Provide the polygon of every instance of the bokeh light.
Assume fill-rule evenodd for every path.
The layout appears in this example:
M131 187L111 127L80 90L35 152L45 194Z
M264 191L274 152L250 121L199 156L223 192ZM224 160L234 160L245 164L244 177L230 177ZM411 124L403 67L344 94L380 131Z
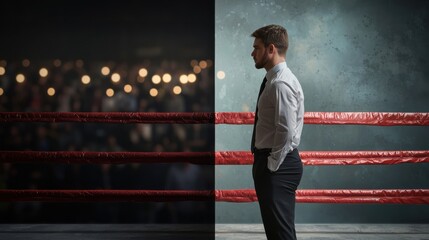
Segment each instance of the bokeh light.
M184 74L180 76L179 81L183 84L189 83L188 82L188 76Z
M22 74L20 73L16 75L16 81L19 83L23 83L25 80L25 76Z
M148 75L148 72L146 68L141 68L139 71L139 76L144 78L145 77Z
M45 68L41 68L39 71L39 75L42 77L47 77L48 75L48 70Z
M49 87L51 88L48 88L47 93L49 96L54 96L55 94L55 89L53 87Z
M121 80L121 76L117 73L113 73L111 77L112 82L117 83Z
M220 79L221 80L225 78L225 72L223 71L218 71L216 75L218 79Z
M168 83L172 80L172 76L170 74L166 73L165 73L162 78L163 82Z
M127 93L131 93L133 89L131 85L130 84L126 84L124 87L124 91Z
M149 94L153 97L156 97L158 94L158 90L154 88L150 89L150 90Z
M197 80L195 79L197 79L195 74L189 74L188 77L188 82L193 83Z
M108 88L106 91L106 96L110 97L114 96L114 90L112 88Z
M182 92L182 88L179 86L175 86L173 89L173 93L177 95L181 93Z
M159 84L161 81L161 77L158 75L154 75L152 78L152 82L155 84Z
M105 66L101 68L101 74L105 76L107 76L110 72L110 68L106 66Z
M84 84L89 84L91 80L91 78L87 75L83 75L81 79L81 82Z

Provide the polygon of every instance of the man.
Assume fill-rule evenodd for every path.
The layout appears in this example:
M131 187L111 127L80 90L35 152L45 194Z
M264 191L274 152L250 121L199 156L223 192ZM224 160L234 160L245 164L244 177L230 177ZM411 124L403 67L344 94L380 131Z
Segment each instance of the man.
M252 171L254 182L266 235L269 240L276 239L296 239L294 219L295 205L295 192L301 180L303 169L301 159L297 148L299 144L304 121L304 95L299 81L287 66L286 61L286 52L288 48L288 35L286 29L278 25L269 25L256 30L251 35L254 39L252 55L255 62L255 67L259 69L264 68L267 72L262 83L257 103L251 149L254 156L254 162Z

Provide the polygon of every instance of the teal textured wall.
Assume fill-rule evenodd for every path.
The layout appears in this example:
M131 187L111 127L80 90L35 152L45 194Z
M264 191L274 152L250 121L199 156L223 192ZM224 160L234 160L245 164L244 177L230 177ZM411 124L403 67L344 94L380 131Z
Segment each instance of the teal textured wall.
M215 72L225 72L225 79L215 78L215 112L241 112L254 111L258 88L266 71L255 69L251 55L253 39L250 34L259 27L269 24L280 24L287 28L291 40L287 56L288 65L301 82L305 95L306 112L314 111L371 112L429 112L429 26L429 1L331 0L318 1L314 0L295 1L216 0L215 15ZM370 126L350 126L305 125L300 150L429 150L429 127L407 126L388 127ZM429 163L417 164L344 166L305 166L300 189L334 189L429 188ZM298 223L324 222L429 222L429 205L333 204L297 204L296 219ZM233 150L248 150L252 131L252 125L216 125L216 151ZM221 223L252 223L261 221L257 203L216 203L216 222ZM251 176L251 166L216 166L216 189L231 189L254 188Z

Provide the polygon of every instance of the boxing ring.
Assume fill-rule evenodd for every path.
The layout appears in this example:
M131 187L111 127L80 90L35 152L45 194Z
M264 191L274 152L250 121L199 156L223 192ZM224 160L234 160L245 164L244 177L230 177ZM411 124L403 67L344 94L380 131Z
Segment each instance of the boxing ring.
M9 189L0 189L0 201L6 202L25 201L64 202L135 202L204 201L233 202L237 203L258 201L254 189L212 190L81 190ZM56 163L79 164L113 164L136 163L174 163L185 162L193 164L214 165L252 165L253 157L250 151L183 152L93 152L71 151L0 151L0 163ZM1 112L0 117L0 122L45 122L49 123L64 122L95 123L110 123L131 124L135 123L154 124L229 124L234 125L253 124L255 114L251 112L186 113L85 112ZM429 204L429 189L299 189L296 193L296 200L300 203L334 203L351 204L355 203L366 204ZM398 151L301 151L300 154L304 165L385 165L411 163L416 164L429 162L429 150L417 151ZM304 118L304 124L337 125L410 126L429 126L429 113L356 112L306 112Z

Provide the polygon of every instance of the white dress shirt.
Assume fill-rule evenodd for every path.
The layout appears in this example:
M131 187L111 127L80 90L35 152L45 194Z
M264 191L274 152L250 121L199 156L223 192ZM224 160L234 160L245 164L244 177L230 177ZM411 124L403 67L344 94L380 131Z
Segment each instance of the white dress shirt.
M300 84L295 76L287 66L286 61L278 64L268 71L266 75L267 81L264 90L261 95L258 102L258 120L256 126L255 147L259 149L268 148L272 148L267 165L268 169L273 172L277 170L282 163L289 152L298 147L300 141L304 120L304 95Z

